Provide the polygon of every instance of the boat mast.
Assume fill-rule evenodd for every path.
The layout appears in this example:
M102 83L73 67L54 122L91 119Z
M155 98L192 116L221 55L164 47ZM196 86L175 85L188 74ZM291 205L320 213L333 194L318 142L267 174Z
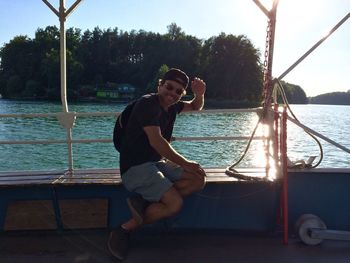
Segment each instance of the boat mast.
M262 123L266 124L265 126L268 130L268 136L264 142L266 165L265 167L266 171L266 175L269 176L270 172L271 164L275 167L277 172L278 154L278 143L277 139L278 135L277 130L274 130L274 123L277 128L277 123L274 119L272 108L272 93L273 89L272 80L272 71L273 61L274 43L275 37L276 21L277 9L279 0L274 0L271 9L269 10L263 5L261 4L260 0L253 0L256 5L261 9L263 13L267 16L268 20L266 40L264 56L263 73L263 107L261 115L261 119ZM270 163L270 156L273 156L274 162ZM273 148L273 152L271 155L270 152Z
M263 95L264 117L267 110L271 105L272 91L272 71L273 61L274 43L275 37L276 21L277 9L279 0L274 0L272 6L271 10L267 10L261 3L260 0L253 0L255 4L259 7L268 18L268 24L266 42L266 46L264 64L264 78Z

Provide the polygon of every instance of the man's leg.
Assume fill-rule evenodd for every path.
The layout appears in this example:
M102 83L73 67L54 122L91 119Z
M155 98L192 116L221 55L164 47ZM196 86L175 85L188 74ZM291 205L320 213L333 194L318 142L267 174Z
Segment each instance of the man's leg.
M184 171L182 176L181 179L175 182L174 186L183 197L187 196L195 192L197 192L203 189L205 185L205 178L204 176Z
M132 185L132 179L133 175L137 175L137 180L141 180L140 175L146 177L144 179L150 184L141 191L138 188L139 192L142 196L148 196L150 200L159 200L158 202L154 202L147 206L144 211L142 211L143 217L141 221L136 215L138 208L143 206L133 206L138 203L130 202L133 200L128 199L128 204L134 217L120 226L119 228L111 232L108 242L108 247L112 255L119 259L123 259L126 255L128 248L128 242L130 233L135 230L143 224L148 224L173 215L180 211L183 202L181 194L172 186L173 184L159 171L155 165L150 163L151 164L146 164L141 167L138 167L140 171L132 171L135 173L128 174L126 177L129 182L129 186ZM135 189L130 189L128 190L132 191Z
M153 223L161 219L163 219L174 215L180 211L182 207L183 201L181 194L173 187L172 186L169 190L164 193L160 201L152 203L146 208L145 212L144 223L147 224Z
M159 169L168 179L174 183L174 187L180 194L183 197L187 196L195 192L199 191L203 189L205 185L205 173L203 169L199 169L197 173L191 173L186 171L178 165L168 160L163 161L156 163Z
M172 216L179 212L182 206L183 201L180 193L173 187L166 191L163 195L160 201L151 203L147 206L144 213L143 224L150 224L162 219ZM128 221L121 225L126 230L131 232L135 230L142 225L134 218L132 218Z

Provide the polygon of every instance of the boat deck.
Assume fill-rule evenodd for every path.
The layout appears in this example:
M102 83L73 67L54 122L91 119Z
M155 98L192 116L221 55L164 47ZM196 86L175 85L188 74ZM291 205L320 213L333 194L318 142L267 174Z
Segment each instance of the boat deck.
M163 263L193 262L214 263L236 262L245 263L255 262L314 263L331 262L342 263L349 262L350 254L350 242L327 240L317 246L307 246L294 239L290 239L289 245L283 245L280 237L252 236L245 236L233 233L207 232L200 232L182 232L156 233L148 232L140 234L135 234L131 239L129 255L123 262L138 263L144 262ZM0 263L20 263L29 262L44 263L48 262L57 263L77 262L81 263L120 262L111 257L106 246L108 231L93 230L95 231L71 232L59 233L55 232L15 233L0 235Z

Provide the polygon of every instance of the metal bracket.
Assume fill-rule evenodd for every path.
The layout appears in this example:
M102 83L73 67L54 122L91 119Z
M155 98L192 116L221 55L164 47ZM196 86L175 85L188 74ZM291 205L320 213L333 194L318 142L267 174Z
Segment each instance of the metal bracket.
M61 112L57 114L57 118L63 128L64 127L66 129L70 129L74 126L76 118L76 112Z

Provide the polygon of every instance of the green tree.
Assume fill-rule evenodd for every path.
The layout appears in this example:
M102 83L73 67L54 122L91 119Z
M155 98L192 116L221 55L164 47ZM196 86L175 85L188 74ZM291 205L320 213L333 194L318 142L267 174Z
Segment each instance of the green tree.
M32 79L38 81L43 88L44 86L45 92L39 92L41 93L48 94L48 90L53 88L53 86L59 85L59 78L58 78L52 74L57 74L57 70L59 70L59 33L60 35L59 29L55 26L48 26L44 29L39 28L36 32L33 41L35 48L36 65L34 66L36 74Z
M41 96L46 95L45 91L40 84L40 83L34 80L28 80L25 85L25 89L24 90L21 94L23 97L28 98L43 97Z
M171 24L167 26L168 31L166 35L170 40L176 40L180 38L184 38L186 36L184 31L175 23L171 23Z
M167 33L162 35L158 33L133 30L129 32L119 30L118 28L103 30L97 27L82 34L80 29L74 28L67 29L67 77L68 99L75 99L81 87L90 87L103 86L105 82L128 83L138 88L141 94L155 89L158 80L168 67L175 67L183 69L190 77L199 76L205 79L207 83L207 97L218 100L235 100L256 102L261 100L262 77L258 51L246 37L221 34L205 41L186 34L177 24L173 23L167 27ZM60 96L60 68L59 45L59 29L54 26L49 26L44 29L37 29L34 40L24 36L16 37L1 48L0 53L1 62L0 67L0 91L5 98L10 92L13 97L27 96L31 93L41 97L45 96L50 99L59 100ZM299 101L305 97L301 88L294 88L286 93Z
M174 67L181 68L191 76L200 74L198 69L200 63L199 58L202 46L202 41L194 36L186 35L184 31L178 26L174 22L168 26L168 32L163 36L162 55L162 64L166 64L170 67Z
M304 91L300 86L281 81L281 83L284 89L288 102L292 104L306 104L308 103L308 99L305 92ZM278 101L282 101L280 97Z
M227 35L222 33L217 37L213 37L205 41L202 51L201 58L201 64L203 75L207 82L208 90L208 96L212 98L219 99L252 100L255 101L260 100L262 83L261 82L262 76L258 50L256 49L246 37L241 35L239 36Z
M322 94L317 96L313 97L310 98L310 103L315 104L321 104L340 105L350 105L350 91L346 91L348 92L335 92Z
M157 88L159 83L159 81L163 76L169 69L169 67L165 64L163 64L159 69L155 77L152 81L148 83L146 91L147 93L156 92L157 92Z
M22 92L24 88L23 82L20 77L21 76L15 75L13 75L8 79L6 89L4 95L11 98L11 97L15 97L18 93Z
M13 39L1 49L1 67L3 76L7 82L14 76L18 77L21 81L22 85L20 86L10 84L11 87L15 88L15 90L9 90L9 87L6 88L3 95L6 97L8 94L12 96L23 91L24 87L23 83L25 83L26 79L29 79L33 77L35 70L33 63L35 57L33 53L33 45L30 39L26 36L17 36Z
M47 52L46 51L45 57L42 61L41 68L42 78L46 84L46 88L47 98L51 100L59 100L60 96L60 70L59 51L56 49L52 48L52 49Z

